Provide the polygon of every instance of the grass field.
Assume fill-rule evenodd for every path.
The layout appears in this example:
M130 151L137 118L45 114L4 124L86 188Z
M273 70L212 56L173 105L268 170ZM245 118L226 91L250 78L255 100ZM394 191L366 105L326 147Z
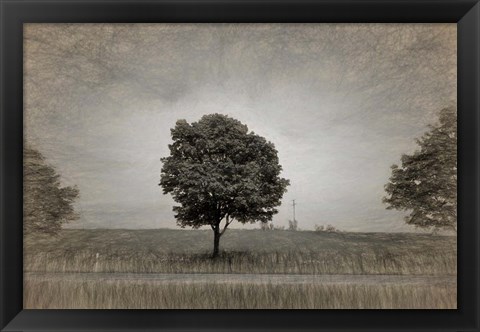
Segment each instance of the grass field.
M384 285L380 286L364 285L293 285L219 284L160 284L129 281L96 281L74 282L67 281L57 282L31 280L24 282L24 308L47 309L60 309L64 308L81 309L110 309L114 308L129 309L451 309L456 308L457 288L448 286Z
M211 260L212 231L158 230L80 230L66 229L55 237L26 238L24 245L24 271L29 272L49 273L82 272L172 273L299 274L329 274L366 275L370 278L380 275L456 276L456 237L415 234L297 232L280 230L269 231L255 230L228 230L222 239L220 257ZM292 308L395 309L404 308L443 309L456 308L456 283L424 284L382 284L343 283L287 284L231 282L227 283L203 282L166 283L138 279L120 280L94 278L89 280L67 279L55 273L56 279L30 276L24 279L24 308L38 309L73 308L105 309L110 308L140 308L161 309L178 308L203 309L210 308L231 309Z
M222 238L221 245L222 252L219 258L214 260L209 258L212 244L212 231L200 230L70 230L66 229L54 238L48 237L26 239L24 246L24 271L70 272L200 273L287 273L310 274L393 274L452 275L456 274L456 238L448 236L435 236L423 234L365 233L333 233L306 231L297 232L278 230L273 231L251 230L228 230Z

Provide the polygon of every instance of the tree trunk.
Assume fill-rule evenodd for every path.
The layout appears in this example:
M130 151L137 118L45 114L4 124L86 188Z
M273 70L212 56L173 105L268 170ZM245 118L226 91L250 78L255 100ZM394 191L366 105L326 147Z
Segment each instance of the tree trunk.
M220 228L218 224L213 230L214 232L214 245L213 249L212 258L214 258L218 256L219 250L219 243L221 234L220 233Z

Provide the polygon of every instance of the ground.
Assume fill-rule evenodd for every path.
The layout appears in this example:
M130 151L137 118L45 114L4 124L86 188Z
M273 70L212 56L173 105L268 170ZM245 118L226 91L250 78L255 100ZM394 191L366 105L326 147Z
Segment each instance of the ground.
M24 308L456 308L456 237L407 233L329 233L325 232L272 230L227 230L221 241L221 255L216 259L210 258L213 239L212 232L207 230L78 230L68 229L53 238L46 236L25 239L24 263L25 277Z

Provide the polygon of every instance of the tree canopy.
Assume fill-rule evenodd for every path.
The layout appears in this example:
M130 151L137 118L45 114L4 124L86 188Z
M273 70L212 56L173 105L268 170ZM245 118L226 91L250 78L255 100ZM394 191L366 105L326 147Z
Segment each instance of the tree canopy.
M161 159L163 163L160 181L164 194L171 194L179 206L173 207L177 224L183 227L189 226L195 228L203 226L210 226L214 232L214 257L218 252L218 244L220 237L234 220L242 223L267 222L278 212L276 208L281 204L281 200L289 181L279 176L282 170L274 144L253 132L249 132L248 127L237 120L222 114L209 114L202 117L198 122L188 123L184 120L178 120L171 132L173 144L169 145L170 155ZM224 223L222 230L220 225L223 219Z
M447 229L456 231L457 227L457 121L456 110L452 108L445 108L440 111L438 124L429 126L430 130L417 140L420 149L409 155L404 154L401 158L402 166L392 165L392 174L389 181L385 186L387 194L382 201L387 204L389 209L408 210L412 212L406 217L406 223L424 228Z
M23 189L24 207L23 230L26 235L37 233L44 233L55 234L60 230L63 224L77 218L73 205L74 200L78 197L79 193L78 188L68 186L62 187L60 183L60 177L52 166L46 163L45 159L40 152L26 145L23 152Z

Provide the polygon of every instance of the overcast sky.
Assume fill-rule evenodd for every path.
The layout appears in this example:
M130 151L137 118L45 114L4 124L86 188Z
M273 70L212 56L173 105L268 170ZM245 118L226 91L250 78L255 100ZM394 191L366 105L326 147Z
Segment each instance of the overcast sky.
M82 217L70 227L156 228L161 227L177 228L172 212L173 200L158 187L161 165L160 158L168 155L170 131L178 118L196 122L203 114L220 113L237 118L258 134L275 143L284 170L282 175L292 181L278 214L273 223L284 227L292 217L291 199L297 199L296 215L301 229L313 229L314 225L331 224L340 229L354 231L415 231L413 227L404 225L404 213L387 210L382 203L383 187L389 177L391 164L398 163L402 153L412 153L416 147L414 140L427 130L427 124L436 122L436 112L446 106L456 105L456 24L86 24L27 24L25 28L25 139L38 149L59 172L65 185L77 185L81 194L76 206Z

